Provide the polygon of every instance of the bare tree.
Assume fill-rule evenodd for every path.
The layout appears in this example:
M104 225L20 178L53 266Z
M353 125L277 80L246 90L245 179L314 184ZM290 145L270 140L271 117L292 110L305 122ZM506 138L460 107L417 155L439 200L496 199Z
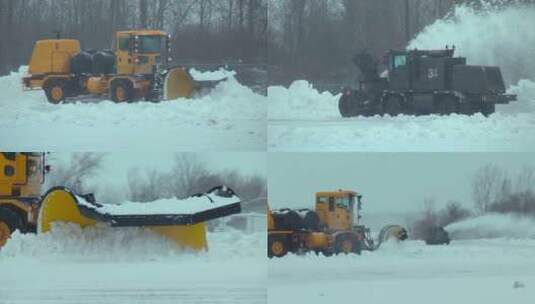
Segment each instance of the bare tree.
M87 152L89 153L73 153L71 157L69 165L60 165L52 170L48 178L47 177L48 188L56 186L62 186L70 189L77 193L81 194L89 191L86 184L88 178L96 175L101 168L103 158L104 154Z
M472 183L472 195L476 209L482 214L489 211L489 207L496 199L500 192L499 191L500 185L503 185L504 173L499 167L489 164L479 169L474 176Z

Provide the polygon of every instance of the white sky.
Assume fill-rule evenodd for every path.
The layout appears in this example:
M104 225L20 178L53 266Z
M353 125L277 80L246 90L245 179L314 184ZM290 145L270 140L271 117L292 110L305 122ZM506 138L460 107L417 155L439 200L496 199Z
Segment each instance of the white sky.
M292 207L304 207L313 208L315 192L325 190L348 189L355 190L363 195L363 212L368 213L402 213L422 210L424 198L436 198L436 207L444 206L449 200L458 200L469 208L472 204L471 184L475 171L490 162L509 169L510 174L517 172L525 165L535 168L535 155L531 153L312 153L273 153L268 156L269 163L268 176L269 203L273 208Z
M173 160L176 153L167 151L144 151L136 150L136 151L104 153L104 157L102 168L98 173L98 175L88 181L88 185L97 185L97 194L105 199L112 197L121 200L126 199L125 192L127 188L127 176L130 169L135 168L139 169L141 173L155 170L163 172L167 172L169 167L173 165ZM211 168L215 172L230 170L235 170L245 175L253 175L258 174L266 177L266 153L242 152L223 152L206 153L191 153L196 155L200 161L205 162L208 168ZM72 153L51 153L48 157L48 161L52 166L52 171L58 162L64 163L68 163Z

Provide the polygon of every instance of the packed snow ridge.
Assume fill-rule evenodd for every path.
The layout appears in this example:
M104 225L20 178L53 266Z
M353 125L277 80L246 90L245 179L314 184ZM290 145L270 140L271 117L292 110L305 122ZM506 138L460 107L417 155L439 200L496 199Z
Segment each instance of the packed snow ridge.
M152 215L185 214L192 214L230 205L241 202L237 196L223 197L211 193L205 195L195 196L184 199L160 199L155 201L143 203L137 202L125 202L118 204L103 204L100 206L87 202L83 197L76 196L78 203L92 209L101 214L118 215Z

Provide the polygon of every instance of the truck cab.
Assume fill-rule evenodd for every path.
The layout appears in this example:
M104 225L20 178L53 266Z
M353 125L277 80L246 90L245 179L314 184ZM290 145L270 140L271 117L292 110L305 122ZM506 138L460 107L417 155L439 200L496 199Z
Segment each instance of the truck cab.
M23 232L32 232L36 230L36 225L41 192L41 187L44 182L44 177L46 170L43 153L27 152L0 152L0 248L4 245L12 232L18 229Z
M171 58L169 57L170 51L170 35L162 31L152 30L136 30L132 31L121 31L116 33L115 49L117 69L117 73L126 75L137 74L153 74L153 68L157 65L166 65Z
M322 224L330 231L346 231L351 230L354 224L358 224L360 217L359 213L361 206L361 196L355 192L351 191L339 190L340 191L322 192L316 193L316 211ZM355 217L355 212L356 214L356 220Z

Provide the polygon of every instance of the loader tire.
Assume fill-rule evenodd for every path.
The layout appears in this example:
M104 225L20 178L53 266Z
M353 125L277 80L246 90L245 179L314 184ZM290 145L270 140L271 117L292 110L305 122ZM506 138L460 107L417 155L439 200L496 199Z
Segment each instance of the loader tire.
M130 81L126 80L115 80L111 82L110 91L110 97L113 101L117 103L124 102L132 102L134 97L134 92L133 85Z
M495 104L493 103L482 103L481 108L481 112L485 117L489 117L491 114L495 113Z
M393 117L398 115L402 113L402 99L400 96L396 95L390 95L385 98L385 99L383 103L383 110L384 114L387 114Z
M355 253L360 254L361 248L361 246L359 246L359 242L351 235L345 234L337 237L335 241L335 253L338 254L344 254Z
M276 257L281 257L285 256L288 252L288 243L285 237L280 235L276 235L274 236L268 236L268 256L269 258Z
M459 101L458 100L455 96L450 95L447 95L443 96L438 100L437 111L440 115L444 115L445 116L453 114L459 113L460 109Z
M13 211L6 208L0 208L0 248L2 248L7 242L13 232L18 229L21 229L22 225L21 218Z
M44 84L43 89L45 92L48 102L54 104L58 104L64 101L68 95L68 88L67 81L60 79L50 79Z

